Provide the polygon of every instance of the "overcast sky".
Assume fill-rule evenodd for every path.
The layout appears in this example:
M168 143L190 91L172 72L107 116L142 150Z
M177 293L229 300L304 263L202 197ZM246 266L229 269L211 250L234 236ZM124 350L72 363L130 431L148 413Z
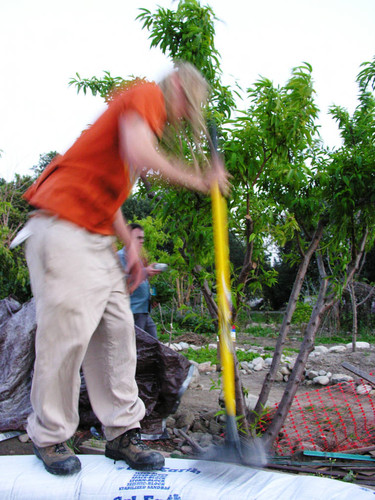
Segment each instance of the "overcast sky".
M67 85L77 71L83 77L102 76L104 70L110 71L111 75L125 77L136 75L158 80L171 66L169 60L156 49L149 50L148 32L141 29L141 23L135 20L141 6L154 12L158 5L167 8L176 8L177 3L170 0L31 0L0 0L0 148L3 152L0 161L0 176L10 180L15 173L30 173L28 169L39 162L39 155L54 150L63 153L74 141L81 131L103 111L105 106L101 98L76 93L76 89ZM210 5L220 20L216 24L216 46L222 56L223 82L227 84L237 81L244 88L251 87L261 74L281 86L289 78L292 68L306 61L312 65L317 103L321 111L320 119L322 136L328 146L333 147L340 144L336 125L326 113L332 103L346 107L351 112L355 109L357 90L355 80L362 62L371 60L375 54L375 0L209 0L200 4Z

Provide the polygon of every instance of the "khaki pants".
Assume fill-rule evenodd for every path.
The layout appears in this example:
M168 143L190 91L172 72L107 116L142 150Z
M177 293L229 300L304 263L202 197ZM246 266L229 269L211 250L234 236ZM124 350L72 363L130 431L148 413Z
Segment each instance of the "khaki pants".
M42 215L34 217L27 224L32 233L26 243L26 255L30 273L32 290L36 301L37 329L36 340L36 356L31 396L33 411L28 420L27 432L34 443L41 448L65 441L73 435L79 423L78 407L80 387L80 370L82 366L92 408L104 427L106 438L112 440L127 430L138 427L145 413L144 403L138 398L138 390L135 379L136 361L136 345L133 319L125 286L123 273L112 247L113 238L91 233L75 225L57 218Z

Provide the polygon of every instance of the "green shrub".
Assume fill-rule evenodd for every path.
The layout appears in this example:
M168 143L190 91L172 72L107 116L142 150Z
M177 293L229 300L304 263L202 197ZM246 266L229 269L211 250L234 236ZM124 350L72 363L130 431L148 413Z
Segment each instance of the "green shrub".
M311 316L312 310L313 309L311 305L306 303L298 302L294 313L292 319L292 323L299 326L300 325L309 321Z

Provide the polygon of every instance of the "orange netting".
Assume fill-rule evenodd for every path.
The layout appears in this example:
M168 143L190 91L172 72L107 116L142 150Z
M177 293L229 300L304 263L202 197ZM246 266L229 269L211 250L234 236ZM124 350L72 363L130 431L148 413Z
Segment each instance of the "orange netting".
M375 402L371 393L358 394L354 382L346 382L318 389L295 396L293 403L285 423L274 445L276 453L280 455L290 455L302 450L310 450L331 452L336 451L341 451L368 446L375 444ZM260 425L262 431L265 431L275 412L277 405L274 406Z

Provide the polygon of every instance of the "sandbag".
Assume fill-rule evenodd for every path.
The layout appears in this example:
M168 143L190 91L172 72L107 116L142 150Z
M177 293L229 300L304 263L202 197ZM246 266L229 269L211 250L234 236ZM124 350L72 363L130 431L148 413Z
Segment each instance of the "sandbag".
M332 479L309 476L285 474L251 468L233 464L167 458L164 469L157 471L147 472L131 470L123 461L114 462L103 456L95 455L81 455L82 471L74 476L57 477L47 472L40 461L34 455L0 457L0 499L5 500L169 500L227 500L233 498L244 500L374 500L374 492L366 488Z

